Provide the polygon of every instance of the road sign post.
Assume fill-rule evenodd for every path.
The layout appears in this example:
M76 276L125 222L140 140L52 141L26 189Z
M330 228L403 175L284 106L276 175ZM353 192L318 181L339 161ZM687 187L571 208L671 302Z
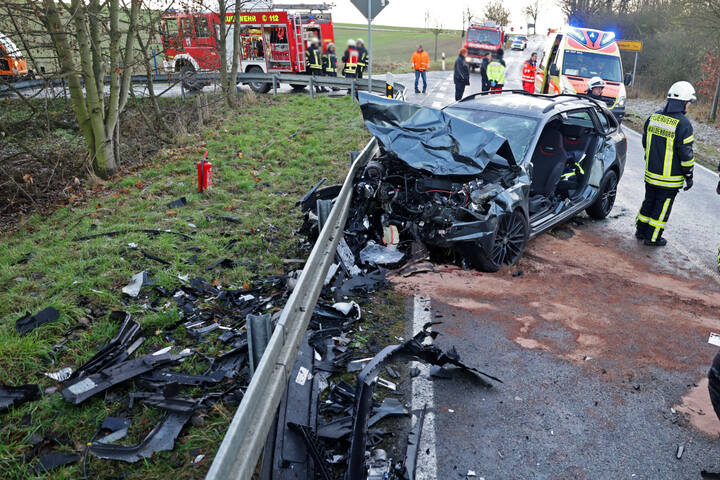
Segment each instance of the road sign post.
M639 52L641 52L643 46L642 41L626 40L618 40L617 43L619 49L625 51L634 51L635 53L634 63L631 84L631 93L634 89L637 64Z
M379 12L388 5L388 0L351 0L352 4L368 19L368 92L372 92L372 63L373 59L372 50L372 21Z

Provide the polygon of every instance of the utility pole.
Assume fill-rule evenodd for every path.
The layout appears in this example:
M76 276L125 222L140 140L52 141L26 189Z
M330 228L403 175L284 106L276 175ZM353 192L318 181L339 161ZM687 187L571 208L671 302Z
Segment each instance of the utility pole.
M709 117L709 122L715 122L718 107L718 103L720 98L720 75L718 75L718 79L713 99L711 111Z

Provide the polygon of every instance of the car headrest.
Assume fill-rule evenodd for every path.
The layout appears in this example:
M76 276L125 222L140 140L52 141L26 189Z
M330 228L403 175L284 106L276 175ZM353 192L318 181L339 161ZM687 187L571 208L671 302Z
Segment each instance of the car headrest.
M584 127L577 125L563 125L562 129L565 136L575 139L579 137L583 134Z
M562 146L563 138L561 134L558 130L554 129L547 129L542 132L538 144L543 154L551 154L553 153Z

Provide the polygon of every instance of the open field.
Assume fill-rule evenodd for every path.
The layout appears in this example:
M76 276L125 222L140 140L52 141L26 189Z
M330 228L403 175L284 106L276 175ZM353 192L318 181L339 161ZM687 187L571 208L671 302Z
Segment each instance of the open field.
M447 68L451 68L459 49L462 45L462 39L458 30L438 35L437 60L435 62L435 36L430 32L420 30L402 29L405 31L373 31L373 74L381 74L389 71L395 73L406 73L412 71L410 62L412 54L416 49L418 44L422 44L430 56L431 64L431 69L440 69L440 54L445 51L447 58ZM367 28L359 30L360 25L336 24L334 30L337 49L340 58L349 38L363 38L368 48Z

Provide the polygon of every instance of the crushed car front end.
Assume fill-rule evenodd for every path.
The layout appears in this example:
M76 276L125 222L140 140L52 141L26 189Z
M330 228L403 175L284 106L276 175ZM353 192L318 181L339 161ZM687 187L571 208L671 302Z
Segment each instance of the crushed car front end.
M517 164L507 140L495 133L441 111L395 101L360 95L360 103L367 126L382 146L379 155L368 164L355 180L355 205L348 222L351 239L348 243L357 250L369 241L389 243L386 233L392 227L398 230L400 241L399 248L410 248L412 241L419 241L428 246L453 250L474 264L473 259L478 250L489 256L497 244L498 223L501 218L517 212L527 219L527 202L530 180L525 167ZM514 263L518 256L510 256L505 263Z

